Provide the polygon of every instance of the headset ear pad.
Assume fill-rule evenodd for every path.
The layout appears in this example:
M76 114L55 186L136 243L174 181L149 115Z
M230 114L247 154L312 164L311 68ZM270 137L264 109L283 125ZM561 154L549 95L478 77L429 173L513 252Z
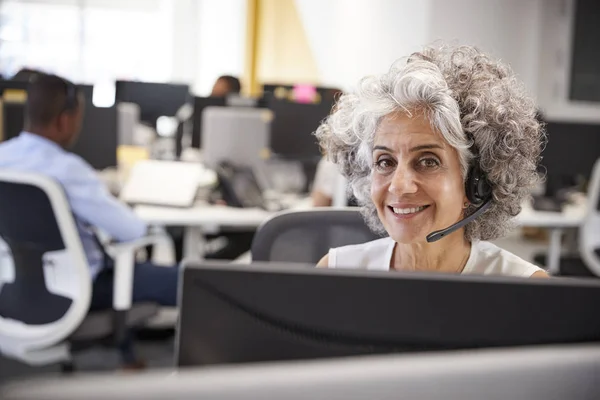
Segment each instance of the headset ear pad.
M470 168L465 185L465 190L467 198L471 204L478 206L487 200L491 195L492 191L492 187L484 173L478 164Z

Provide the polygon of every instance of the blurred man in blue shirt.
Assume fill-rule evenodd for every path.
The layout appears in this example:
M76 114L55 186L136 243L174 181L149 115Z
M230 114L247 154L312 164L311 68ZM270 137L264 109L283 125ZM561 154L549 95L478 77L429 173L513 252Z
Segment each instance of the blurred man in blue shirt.
M112 304L113 282L112 260L106 255L94 233L94 229L100 229L118 241L130 241L145 236L147 229L146 225L127 207L110 194L91 166L78 156L66 150L76 142L81 126L84 113L84 98L75 85L57 76L38 73L30 83L25 110L25 129L19 136L0 145L0 167L19 171L39 173L53 178L62 185L75 218L94 281L91 309L111 308ZM135 265L133 296L133 302L149 301L168 306L176 306L178 268L157 266L147 263Z

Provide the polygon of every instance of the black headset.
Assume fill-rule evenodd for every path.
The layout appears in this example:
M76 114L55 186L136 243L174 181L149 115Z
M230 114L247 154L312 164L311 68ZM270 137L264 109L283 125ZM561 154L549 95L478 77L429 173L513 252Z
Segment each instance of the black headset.
M478 159L475 159L469 170L465 184L465 191L467 198L471 204L478 206L490 199L492 192L492 187L481 167Z

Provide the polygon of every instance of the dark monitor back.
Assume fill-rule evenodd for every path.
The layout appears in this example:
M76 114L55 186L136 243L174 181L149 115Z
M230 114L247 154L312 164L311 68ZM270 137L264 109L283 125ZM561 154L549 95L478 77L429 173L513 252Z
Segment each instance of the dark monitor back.
M116 106L105 108L99 108L89 104L85 108L85 113L79 138L75 145L71 150L74 153L79 155L96 169L100 170L109 167L113 167L117 165L117 148L118 144L117 123L117 111Z
M194 148L201 148L202 126L202 114L205 108L210 106L214 106L221 107L226 106L226 98L212 97L194 97L194 108L192 128L192 142L191 146Z
M274 119L271 125L271 149L275 154L284 158L288 158L302 160L319 159L322 155L316 138L313 134L319 126L322 121L330 114L333 104L332 102L324 102L317 104L305 104L289 102L284 100L272 99L268 107L274 112Z
M177 112L189 99L189 86L184 84L155 83L147 82L121 81L116 81L116 102L130 102L140 105L141 120L154 126L158 117L163 116L174 116Z
M79 90L83 95L88 105L92 104L93 98L93 92L94 88L93 85L83 84L82 84L77 85L77 86Z
M177 333L177 362L179 366L191 366L324 358L383 353L424 351L600 341L600 328L597 307L600 302L600 283L592 280L536 279L406 273L396 273L322 269L281 264L236 265L220 263L188 264L184 265L180 288L180 318Z
M12 102L3 102L3 134L1 139L4 141L16 137L23 130L24 124L24 113L25 107L24 103Z
M565 122L556 122L548 121L546 126L548 141L546 146L542 153L541 169L546 171L546 195L554 196L558 190L575 185L578 177L589 180L594 163L600 158L600 124L589 124Z
M26 81L17 81L0 79L0 94L4 93L4 91L8 89L21 90L26 90L28 86L28 82Z

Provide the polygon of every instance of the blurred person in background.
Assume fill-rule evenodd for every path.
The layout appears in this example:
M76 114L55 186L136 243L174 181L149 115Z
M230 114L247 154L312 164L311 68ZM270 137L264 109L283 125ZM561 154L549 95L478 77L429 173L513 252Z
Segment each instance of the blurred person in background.
M241 90L241 85L240 80L236 77L229 75L223 75L218 78L215 82L212 88L211 97L225 97L231 94L240 94Z
M108 309L113 307L113 273L114 261L105 252L95 233L98 228L118 241L131 241L147 235L147 225L136 216L132 210L111 195L92 167L83 159L67 150L76 143L81 128L84 111L84 97L74 84L58 76L38 73L30 80L25 108L25 129L19 136L0 144L0 168L18 171L42 174L56 180L63 188L72 211L93 278L91 310ZM135 264L133 286L133 302L151 302L166 306L176 306L176 299L179 268L158 266L148 263ZM131 342L123 344L122 353L124 364L137 365L131 346Z

